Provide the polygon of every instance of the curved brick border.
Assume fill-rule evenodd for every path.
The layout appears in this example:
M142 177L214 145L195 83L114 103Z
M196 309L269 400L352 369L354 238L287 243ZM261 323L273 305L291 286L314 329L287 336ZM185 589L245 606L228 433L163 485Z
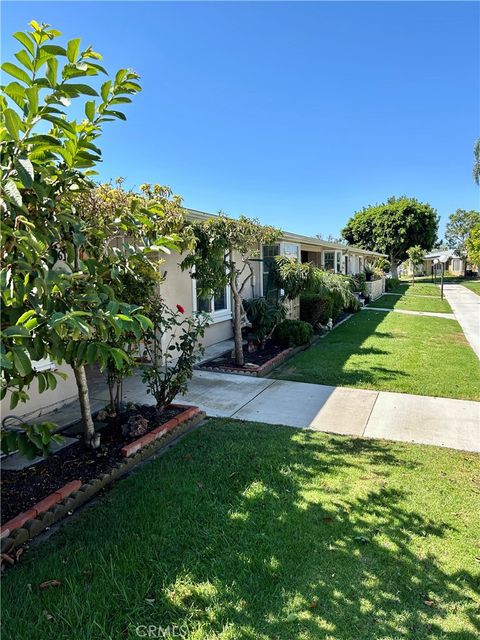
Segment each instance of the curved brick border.
M7 553L36 536L54 523L69 515L76 509L95 495L102 489L124 475L133 467L146 459L203 420L207 415L197 407L181 405L170 405L175 408L185 408L183 412L146 435L123 448L122 453L125 459L116 464L110 471L82 485L79 480L69 482L60 489L45 498L28 510L20 514L3 525L0 531L0 553ZM146 438L152 434L154 438Z

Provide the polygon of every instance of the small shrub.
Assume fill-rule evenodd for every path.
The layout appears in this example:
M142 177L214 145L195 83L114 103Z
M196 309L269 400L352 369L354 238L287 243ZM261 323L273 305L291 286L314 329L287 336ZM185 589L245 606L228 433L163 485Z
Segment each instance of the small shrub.
M281 344L290 347L300 346L307 343L313 335L313 327L307 322L289 319L283 321L276 327L274 335L275 339Z
M332 316L333 304L331 298L327 298L320 294L316 293L305 293L300 298L300 320L307 322L314 327L317 327L319 324L326 325Z
M254 335L261 348L264 348L265 343L272 335L277 325L285 319L286 315L286 307L280 302L272 302L262 297L244 300L243 304L248 319L251 324L251 331Z
M351 276L352 284L353 282L354 291L360 292L362 295L366 294L366 276L364 272L362 272Z
M400 282L401 281L397 278L388 278L385 283L385 287L387 292L391 291L395 289L399 286Z

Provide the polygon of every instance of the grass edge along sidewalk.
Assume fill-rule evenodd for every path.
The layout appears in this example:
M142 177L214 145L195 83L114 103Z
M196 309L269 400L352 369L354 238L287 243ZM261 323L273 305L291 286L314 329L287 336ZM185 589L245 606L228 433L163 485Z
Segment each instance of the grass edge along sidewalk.
M356 314L315 345L291 359L272 374L274 378L311 383L433 396L472 400L480 400L480 367L478 359L468 343L458 322L441 318L409 315L371 310L364 313Z
M478 499L479 456L434 447L334 436L312 431L214 418L179 442L176 447L119 483L106 497L74 517L63 529L33 550L3 578L3 630L6 638L77 640L138 637L136 630L144 625L185 629L188 638L232 640L243 638L257 639L350 640L353 632L357 640L414 636L418 640L449 636L473 640L476 636L475 546L479 527L471 516ZM44 586L48 580L58 580L57 586Z

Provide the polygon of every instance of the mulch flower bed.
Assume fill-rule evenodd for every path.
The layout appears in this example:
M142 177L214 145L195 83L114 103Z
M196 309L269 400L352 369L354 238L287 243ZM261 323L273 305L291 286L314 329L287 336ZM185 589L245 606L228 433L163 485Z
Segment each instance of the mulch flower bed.
M240 367L236 364L231 352L225 354L201 364L201 368L206 369L215 369L220 368L250 371L257 369L268 363L282 353L289 350L283 345L276 344L272 341L268 341L263 349L258 349L252 352L248 352L248 346L244 344L244 366Z
M115 465L125 459L122 449L125 445L138 439L143 433L125 436L122 432L122 427L132 418L139 414L149 422L144 433L164 424L184 411L185 407L168 407L161 414L157 414L154 407L145 405L130 408L125 412L113 417L108 416L104 419L105 425L101 430L101 446L96 451L86 447L81 440L66 447L52 454L40 462L20 470L2 470L1 503L2 508L1 519L2 524L8 521L19 513L27 510L41 500L67 483L76 480L86 483L104 473L108 473Z

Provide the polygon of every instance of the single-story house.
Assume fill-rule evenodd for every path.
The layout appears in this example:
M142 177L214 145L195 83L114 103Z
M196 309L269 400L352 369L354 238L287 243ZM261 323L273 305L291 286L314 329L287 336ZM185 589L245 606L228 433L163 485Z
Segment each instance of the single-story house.
M453 250L450 249L446 250L435 250L428 253L423 256L423 262L415 267L415 275L431 275L435 273L440 276L442 269L442 260L444 261L445 271L449 275L463 275L464 269L464 260ZM402 270L403 274L411 275L413 270L410 262L406 262L405 266Z
M326 241L318 238L286 232L278 242L270 246L259 246L258 255L252 258L254 275L250 285L244 293L245 298L266 296L271 285L270 278L271 263L276 255L284 255L302 262L310 262L323 269L339 274L354 275L363 271L365 265L372 262L383 254L340 243ZM189 273L178 268L183 256L176 254L166 255L162 267L162 272L166 274L164 281L159 285L160 293L168 305L173 308L178 304L184 307L186 315L200 311L208 312L212 322L206 331L203 344L207 347L232 337L232 306L231 293L228 288L209 299L201 298L197 295L195 279ZM38 364L39 368L63 371L69 375L66 382L59 378L57 388L38 394L36 382L29 391L30 400L17 406L14 412L10 411L8 393L2 404L2 416L14 413L19 416L32 417L51 411L76 398L76 386L73 374L69 366L65 365L58 366L46 360ZM193 220L203 220L213 215L193 210L188 210L187 217ZM290 304L289 317L299 317L299 302Z

